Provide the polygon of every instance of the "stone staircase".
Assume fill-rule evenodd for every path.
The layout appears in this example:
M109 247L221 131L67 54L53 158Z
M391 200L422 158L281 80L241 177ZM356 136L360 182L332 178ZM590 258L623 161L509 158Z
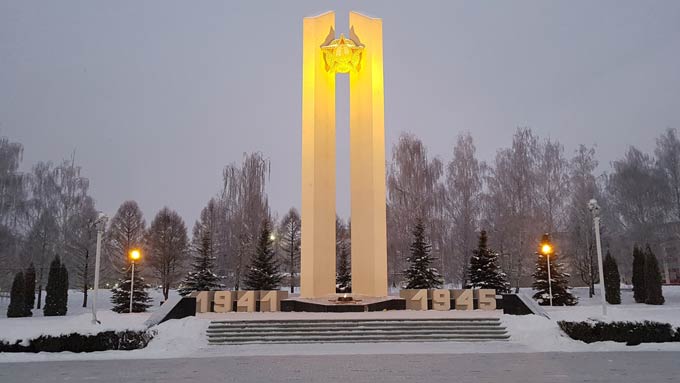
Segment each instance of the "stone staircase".
M258 320L236 321L215 320L210 323L207 331L208 343L213 345L294 343L362 343L385 342L458 342L505 341L511 337L498 318L447 318L445 319L348 319L338 320L326 319L304 320Z

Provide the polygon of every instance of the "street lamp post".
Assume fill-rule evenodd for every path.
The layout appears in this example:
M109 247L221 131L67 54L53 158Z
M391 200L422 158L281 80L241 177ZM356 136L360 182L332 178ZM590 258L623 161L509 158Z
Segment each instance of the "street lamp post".
M592 198L588 203L588 208L592 214L595 232L596 242L596 246L598 258L598 262L600 285L601 300L602 306L602 310L603 316L607 316L607 311L606 296L604 282L603 262L601 246L600 229L600 218L599 214L600 208L596 200Z
M131 277L130 296L130 300L129 313L133 313L133 305L134 285L134 281L135 261L141 258L141 253L138 249L134 249L130 251L131 267Z
M552 247L549 241L548 234L545 234L542 241L541 252L546 256L547 262L547 272L549 292L549 303L552 308L553 305L553 299L551 278L550 261L550 254L552 251Z
M100 275L101 246L102 237L104 233L108 217L102 213L99 213L98 219L96 220L94 224L97 230L96 252L95 257L95 271L93 291L92 304L92 324L98 324L100 323L97 318L96 313L97 298Z

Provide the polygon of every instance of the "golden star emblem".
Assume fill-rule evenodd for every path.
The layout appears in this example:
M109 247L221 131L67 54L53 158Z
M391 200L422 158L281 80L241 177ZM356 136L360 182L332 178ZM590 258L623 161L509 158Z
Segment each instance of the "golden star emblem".
M347 38L342 33L340 37L341 38L333 40L327 45L321 47L326 65L326 70L330 72L341 73L347 73L351 71L359 71L360 69L361 57L364 47Z

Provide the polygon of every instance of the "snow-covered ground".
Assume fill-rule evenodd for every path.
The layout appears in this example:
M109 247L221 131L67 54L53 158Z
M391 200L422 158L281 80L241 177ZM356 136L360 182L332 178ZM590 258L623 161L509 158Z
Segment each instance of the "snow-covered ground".
M632 291L622 290L622 305L609 307L609 317L601 318L599 295L591 299L587 297L587 289L578 288L573 291L581 298L578 306L546 308L552 319L532 315L522 316L500 315L512 338L508 342L464 343L399 343L353 344L255 345L208 346L205 332L210 321L217 318L228 319L293 319L301 316L328 317L338 317L344 314L254 313L207 314L192 318L169 321L155 327L157 334L145 349L130 351L112 351L76 354L72 353L0 354L0 362L55 360L143 359L230 356L275 355L339 355L362 354L448 354L473 353L540 352L558 351L569 352L600 351L680 351L680 343L647 344L631 347L621 343L603 342L588 344L571 339L561 332L557 324L557 320L579 320L594 319L617 320L651 320L671 323L675 326L680 326L680 286L668 286L663 288L666 304L662 306L652 306L632 303ZM39 318L0 319L0 338L13 338L45 333L59 333L77 329L81 332L90 332L102 329L141 328L143 322L151 314L117 314L104 309L98 313L103 325L96 326L89 323L90 313L69 309L69 316L58 318ZM455 312L440 314L436 312L394 311L367 314L376 317L429 317L441 315L455 315ZM479 312L468 314L478 316Z
M101 324L92 324L92 302L90 294L87 307L82 307L82 292L73 290L69 291L67 315L62 317L44 317L42 310L32 309L33 317L23 318L6 318L8 300L0 301L0 340L12 342L19 340L23 342L44 335L56 335L67 334L75 332L83 334L95 334L103 331L142 330L146 328L143 323L149 317L150 313L158 309L163 298L161 290L150 289L149 294L153 300L148 313L119 314L111 311L112 305L110 299L112 293L108 290L100 290L98 296L97 309L97 316ZM171 295L175 295L177 291L171 291Z
M546 310L552 319L558 320L577 321L588 319L595 319L605 321L641 321L648 320L669 323L676 327L680 327L680 286L663 286L665 304L658 306L642 304L636 304L633 299L632 289L621 290L622 305L608 305L606 318L602 314L601 299L599 293L599 287L595 287L597 295L592 298L588 298L588 288L576 288L572 292L579 297L579 304L574 307L547 307Z
M87 307L82 307L83 299L83 295L82 291L74 290L69 290L68 295L67 316L77 315L84 313L91 313L92 297L92 292L90 289L88 296L88 302ZM103 310L110 310L112 306L111 299L112 292L107 289L100 289L98 293L97 304L98 311ZM158 307L164 298L160 289L148 289L149 295L153 300L149 311L153 311ZM9 303L9 299L0 299L0 320L6 318L7 310ZM42 309L33 309L33 317L42 317L43 313ZM176 290L171 290L169 296L177 295ZM43 290L42 300L44 305L45 293Z

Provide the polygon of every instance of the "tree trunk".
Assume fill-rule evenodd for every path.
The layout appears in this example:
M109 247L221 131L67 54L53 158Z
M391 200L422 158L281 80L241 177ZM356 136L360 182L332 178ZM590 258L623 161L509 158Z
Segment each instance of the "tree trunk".
M86 250L85 259L84 271L83 282L83 302L82 307L85 308L87 307L88 291L88 266L89 254L89 250Z
M42 285L41 282L38 286L38 294L37 298L36 309L40 309L41 307L42 288Z
M295 280L294 275L294 257L295 253L294 250L293 245L291 245L290 254L290 267L289 271L290 285L290 291L292 295L294 292L294 284ZM292 244L293 240L291 240Z

